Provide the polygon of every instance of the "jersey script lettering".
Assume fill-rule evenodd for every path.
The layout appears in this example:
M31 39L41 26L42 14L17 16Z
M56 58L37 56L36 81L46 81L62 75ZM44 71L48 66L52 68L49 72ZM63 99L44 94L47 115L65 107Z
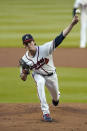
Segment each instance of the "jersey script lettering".
M43 65L48 63L49 61L49 59L45 58L40 59L39 62L38 60L36 64L34 64L31 66L30 67L31 70L35 68L36 70L42 67Z

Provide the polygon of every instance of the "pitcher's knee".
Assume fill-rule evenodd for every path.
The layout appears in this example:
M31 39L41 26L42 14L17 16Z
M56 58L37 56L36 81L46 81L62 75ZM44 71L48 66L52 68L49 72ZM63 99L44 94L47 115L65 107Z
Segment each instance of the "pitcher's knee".
M43 80L39 80L37 84L39 86L44 86L45 82Z

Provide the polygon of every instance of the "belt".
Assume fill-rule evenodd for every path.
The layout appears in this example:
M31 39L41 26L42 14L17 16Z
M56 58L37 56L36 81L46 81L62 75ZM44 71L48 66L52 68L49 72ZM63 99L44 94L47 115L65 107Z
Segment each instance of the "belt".
M44 76L52 76L54 73L53 72L46 75L42 74L40 75Z
M55 69L55 72L53 72L46 74L44 74L36 73L41 75L44 76L52 76L56 71Z

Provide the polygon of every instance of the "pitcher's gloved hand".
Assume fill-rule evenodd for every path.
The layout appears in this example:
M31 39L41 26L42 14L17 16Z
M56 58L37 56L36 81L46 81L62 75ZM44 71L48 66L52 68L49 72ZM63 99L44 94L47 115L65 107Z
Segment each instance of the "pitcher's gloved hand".
M22 71L23 73L28 75L29 74L30 74L29 66L25 63L25 61L21 58L19 61L20 66L22 67Z

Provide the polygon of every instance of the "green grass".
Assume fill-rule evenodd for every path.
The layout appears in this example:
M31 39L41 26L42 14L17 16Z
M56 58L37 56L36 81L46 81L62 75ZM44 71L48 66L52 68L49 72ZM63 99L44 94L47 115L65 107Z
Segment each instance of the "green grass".
M87 69L85 68L86 69L76 68L58 68L57 71L59 75L59 81L61 93L61 101L66 102L83 102L81 103L87 102Z
M22 47L22 43L21 38L25 33L31 33L34 37L36 41L37 44L40 45L48 41L50 41L52 40L71 22L72 18L72 10L74 2L74 0L32 0L0 0L0 47ZM64 47L79 47L80 31L80 24L79 22L69 35L64 41L61 46Z
M26 82L24 82L20 79L19 74L19 68L0 68L0 103L39 103L39 100L37 94L36 84L34 82L33 78L30 76L28 76L28 78ZM87 103L87 69L85 68L57 68L57 72L59 80L60 91L61 93L60 101L61 103L68 102L74 102L83 103ZM47 89L46 90L47 101L50 103L51 103L51 97Z

